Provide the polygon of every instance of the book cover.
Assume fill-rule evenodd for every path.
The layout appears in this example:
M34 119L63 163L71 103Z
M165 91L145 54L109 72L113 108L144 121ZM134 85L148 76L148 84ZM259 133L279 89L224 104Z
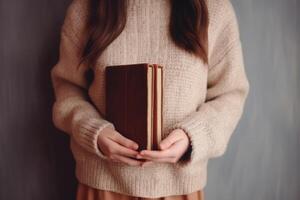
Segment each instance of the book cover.
M145 149L152 150L158 150L158 144L162 138L161 136L163 128L163 119L162 115L163 111L163 68L160 64L138 63L137 64L119 65L114 65L106 66L105 70L106 82L106 119L110 121L114 124L117 131L124 136L134 141L139 144L138 151Z

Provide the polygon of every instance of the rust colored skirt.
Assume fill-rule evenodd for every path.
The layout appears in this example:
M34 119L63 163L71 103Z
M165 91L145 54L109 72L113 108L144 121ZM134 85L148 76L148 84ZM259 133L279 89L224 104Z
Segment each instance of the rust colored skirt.
M76 200L204 200L204 194L203 190L196 191L192 193L183 195L177 195L164 197L156 198L151 198L139 197L129 196L111 191L101 190L93 188L81 183L78 183L76 198Z

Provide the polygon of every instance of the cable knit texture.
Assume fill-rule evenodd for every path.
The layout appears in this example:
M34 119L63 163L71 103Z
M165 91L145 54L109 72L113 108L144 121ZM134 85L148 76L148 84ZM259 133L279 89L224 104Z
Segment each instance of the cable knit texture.
M207 180L207 166L209 159L223 155L231 137L242 115L244 106L249 90L249 83L245 71L237 18L230 0L208 0L209 21L209 41L208 64L204 64L199 57L180 48L171 40L168 30L168 26L170 18L170 0L129 0L127 23L122 33L106 48L93 67L94 79L90 86L84 75L88 68L84 63L76 70L86 36L85 28L88 12L87 0L73 0L67 10L61 32L59 60L51 71L51 76L56 99L53 105L53 122L56 127L70 136L70 146L76 162L76 176L79 181L94 188L113 191L134 196L153 198L172 195L187 194L205 187ZM121 163L112 162L100 151L97 145L97 139L103 128L107 127L116 130L113 123L105 119L105 78L104 74L105 66L110 65L140 63L159 63L164 67L163 110L163 139L175 128L180 128L184 130L190 139L190 148L184 159L180 159L177 163L159 163L146 167L131 166Z

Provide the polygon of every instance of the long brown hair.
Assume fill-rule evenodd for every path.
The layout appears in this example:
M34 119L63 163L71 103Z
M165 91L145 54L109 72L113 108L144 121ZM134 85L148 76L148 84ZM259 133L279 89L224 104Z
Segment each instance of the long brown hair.
M95 64L97 57L100 56L103 51L123 30L125 26L127 18L127 7L128 3L127 0L90 0L89 4L91 13L90 13L87 26L88 32L87 40L82 52L81 63L85 61L91 66ZM171 12L171 17L169 27L170 34L175 44L184 49L197 55L206 63L208 62L207 48L208 40L208 10L205 0L188 0L184 1L180 0L170 0L172 5Z

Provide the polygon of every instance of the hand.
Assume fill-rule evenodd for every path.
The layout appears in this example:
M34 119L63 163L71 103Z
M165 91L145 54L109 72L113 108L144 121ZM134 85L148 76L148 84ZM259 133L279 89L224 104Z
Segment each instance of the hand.
M135 150L138 149L138 144L122 135L117 131L110 128L106 127L101 132L98 137L97 143L100 151L111 160L115 162L122 162L129 165L133 165L137 166L142 164L142 161L141 161L134 159L139 152Z
M143 158L148 160L144 161L142 165L143 166L149 165L150 163L157 162L163 162L176 163L183 155L187 150L189 146L190 143L189 138L185 132L181 129L174 129L166 138L159 143L159 149L161 150L143 150L138 154L136 158Z

